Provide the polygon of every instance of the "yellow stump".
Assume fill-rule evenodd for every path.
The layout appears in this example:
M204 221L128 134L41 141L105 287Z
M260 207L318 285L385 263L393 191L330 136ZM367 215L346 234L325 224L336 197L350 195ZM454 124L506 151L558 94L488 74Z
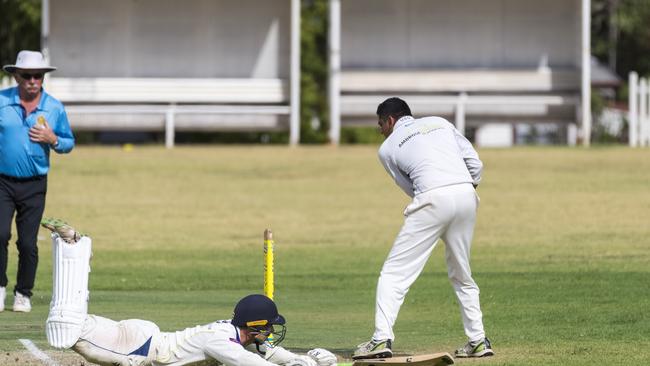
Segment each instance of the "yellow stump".
M274 253L273 246L274 242L272 237L272 233L270 229L266 229L264 233L264 295L272 299L274 295Z

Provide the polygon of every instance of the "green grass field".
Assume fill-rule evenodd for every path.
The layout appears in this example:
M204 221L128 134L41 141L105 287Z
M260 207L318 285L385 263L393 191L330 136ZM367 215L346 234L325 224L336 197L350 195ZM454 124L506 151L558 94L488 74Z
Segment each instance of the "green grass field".
M303 350L319 346L335 350L344 360L358 343L368 340L373 330L375 286L380 267L402 223L402 210L409 200L394 184L376 159L376 146L287 148L283 146L180 147L170 151L159 147L137 147L131 153L116 147L79 147L68 156L54 156L45 215L64 218L93 238L90 312L117 319L140 318L154 321L164 330L169 331L230 317L235 302L247 293L263 291L263 230L272 228L276 244L276 301L288 321L287 348ZM473 249L472 269L479 285L486 329L497 355L490 359L457 361L463 365L647 365L650 359L650 287L650 150L620 148L517 148L479 151L486 167L479 193L482 199ZM456 301L446 276L441 245L407 297L396 324L394 350L400 353L449 352L465 342ZM51 252L47 232L41 231L40 260L32 314L0 313L0 347L6 364L36 365L16 339L28 338L54 358L73 357L74 353L54 351L46 343L44 329L51 287ZM17 256L13 239L10 245L9 286L14 286Z

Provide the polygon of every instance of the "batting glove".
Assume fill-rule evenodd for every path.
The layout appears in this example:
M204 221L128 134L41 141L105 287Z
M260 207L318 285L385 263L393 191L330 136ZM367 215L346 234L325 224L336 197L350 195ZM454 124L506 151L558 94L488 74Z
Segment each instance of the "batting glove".
M331 352L325 349L320 348L316 348L309 351L307 354L313 359L317 362L318 366L335 366L337 363L337 359L335 355Z
M65 241L66 243L73 244L80 240L83 235L75 230L74 228L65 222L59 219L51 218L43 218L40 225L49 230L54 234L58 235L61 239Z
M277 365L283 365L296 358L299 356L287 350L280 346L270 347L265 343L265 354L264 358L268 361Z
M318 366L318 365L316 361L310 357L306 356L298 356L297 358L293 359L285 364L284 366Z

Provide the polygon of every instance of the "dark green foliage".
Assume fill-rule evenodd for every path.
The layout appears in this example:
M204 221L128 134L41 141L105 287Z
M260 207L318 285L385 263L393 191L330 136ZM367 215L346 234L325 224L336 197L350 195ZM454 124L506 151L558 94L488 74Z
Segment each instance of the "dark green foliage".
M302 1L301 48L301 143L322 143L328 141L327 131L329 130L328 101L327 93L328 79L328 0L323 0ZM313 124L312 121L319 121Z
M18 51L23 49L36 50L40 50L40 27L41 17L40 0L0 0L0 65L12 64L15 62Z
M612 51L615 56L616 72L625 79L630 71L637 71L641 76L650 74L650 29L648 25L650 21L650 3L646 0L592 0L592 53L602 61L607 62Z
M645 76L650 75L650 29L648 25L650 21L650 2L643 0L628 0L620 4L619 19L620 39L617 48L619 57L617 70L621 76L626 76L629 71L636 71L641 75Z
M195 132L176 133L176 143L211 143L230 144L234 143L243 144L256 144L260 143L265 144L288 144L288 134L284 132L221 132L217 133Z
M373 144L380 144L384 141L384 137L379 132L377 127L342 127L341 132L341 143L356 144L356 143Z

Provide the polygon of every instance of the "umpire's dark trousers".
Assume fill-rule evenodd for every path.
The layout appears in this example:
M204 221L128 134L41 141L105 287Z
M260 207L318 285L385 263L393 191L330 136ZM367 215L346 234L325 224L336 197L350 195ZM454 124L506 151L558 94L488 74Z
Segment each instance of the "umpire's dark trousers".
M34 285L38 259L37 237L40 223L44 211L47 185L47 176L40 176L28 178L16 178L0 175L0 287L6 287L8 282L7 274L8 252L8 247L11 236L11 227L14 211L16 215L17 243L18 254L18 267L16 284L13 290L31 298Z

